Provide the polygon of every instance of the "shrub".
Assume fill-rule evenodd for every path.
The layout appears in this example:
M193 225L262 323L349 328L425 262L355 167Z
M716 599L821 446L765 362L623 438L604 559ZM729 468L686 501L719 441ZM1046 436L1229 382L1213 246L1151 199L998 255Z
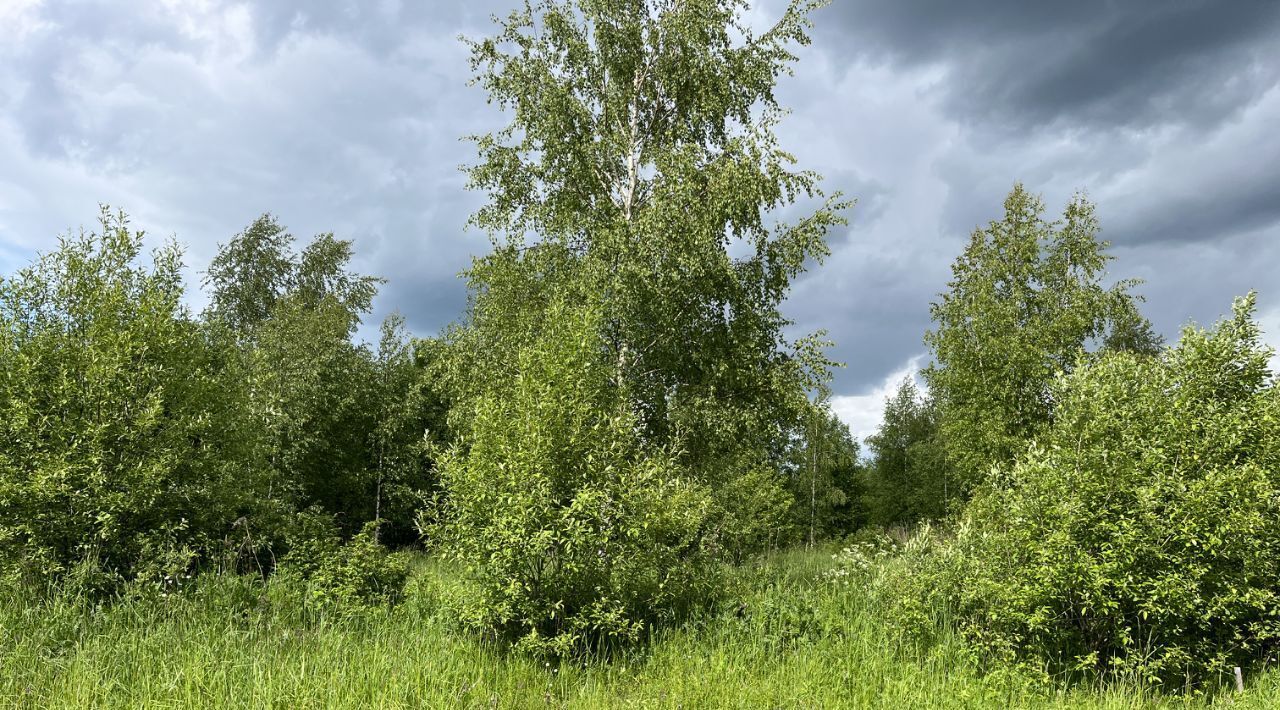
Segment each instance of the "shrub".
M377 523L369 522L348 541L344 542L339 529L331 517L316 507L299 516L299 522L289 541L290 546L269 585L278 597L298 593L302 595L301 603L292 606L313 611L345 613L359 610L363 608L393 604L401 600L408 576L408 560L404 553L391 553L377 542Z
M231 523L256 503L260 480L255 463L258 435L245 414L247 393L234 349L191 317L182 303L181 253L171 244L154 251L149 268L138 264L143 234L129 230L125 217L102 210L100 234L64 237L58 248L0 284L0 565L11 573L41 579L74 573L81 588L109 591L123 581L143 575L161 580L182 574L230 530Z
M1280 637L1280 393L1266 369L1270 351L1260 345L1251 296L1236 303L1234 316L1209 332L1187 328L1179 345L1154 358L1116 352L1059 379L1053 390L1057 414L1041 443L972 501L949 558L934 569L934 577L952 582L952 600L967 636L985 653L1052 671L1134 675L1158 683L1192 682L1265 657Z
M561 306L549 308L541 337L519 353L518 376L510 383L499 383L477 400L470 420L469 435L440 461L440 475L448 495L442 505L440 535L445 550L467 567L473 587L459 612L465 624L509 637L525 649L559 655L635 641L651 622L677 613L716 588L699 537L713 504L704 486L689 481L675 464L671 452L646 446L599 356L595 312L590 306Z
M792 523L795 499L785 487L777 471L759 465L741 464L736 468L742 472L726 478L719 486L714 487L713 502L709 521L713 532L707 539L707 549L721 558L739 565L752 554L795 541L800 528Z

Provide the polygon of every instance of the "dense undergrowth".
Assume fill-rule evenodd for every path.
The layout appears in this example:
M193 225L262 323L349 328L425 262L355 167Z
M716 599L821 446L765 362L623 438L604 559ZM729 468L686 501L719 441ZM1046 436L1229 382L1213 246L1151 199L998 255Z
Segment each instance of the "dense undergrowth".
M459 630L448 600L463 591L457 569L422 555L413 558L412 572L400 604L328 606L310 603L303 584L280 576L267 583L251 576L208 575L174 595L136 590L107 605L68 595L6 594L0 597L0 705L24 707L606 707L1275 707L1280 701L1280 674L1263 669L1249 673L1246 693L1234 694L1222 679L1185 696L1154 693L1128 681L1045 686L1023 676L982 673L961 641L943 628L926 644L902 635L877 588L912 571L904 567L910 556L882 553L879 545L864 544L845 551L835 548L775 553L736 570L727 598L712 609L657 632L651 641L606 661L552 661L520 653Z

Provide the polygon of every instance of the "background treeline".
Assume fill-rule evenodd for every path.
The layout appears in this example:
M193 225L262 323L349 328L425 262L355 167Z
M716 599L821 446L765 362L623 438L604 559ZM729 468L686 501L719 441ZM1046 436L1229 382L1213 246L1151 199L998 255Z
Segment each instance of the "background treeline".
M463 627L558 658L624 647L718 602L731 588L731 569L772 548L857 536L838 561L866 580L857 593L881 596L892 627L921 640L953 627L981 658L1034 673L1136 674L1147 682L1186 682L1269 657L1280 634L1280 399L1247 297L1213 330L1190 329L1171 347L1154 334L1128 281L1111 282L1092 204L1077 196L1055 221L1035 194L1015 185L998 220L974 231L932 313L923 389L908 379L890 399L865 455L826 403L831 367L823 334L788 340L782 305L794 280L829 253L825 239L852 204L794 165L772 131L783 112L772 90L808 38L810 2L793 2L772 29L751 32L736 0L681 3L542 2L501 20L496 36L470 43L478 83L512 119L504 129L478 137L469 183L490 199L471 221L493 244L465 273L470 295L466 313L434 339L410 340L399 317L388 318L375 345L355 339L382 281L351 271L352 244L325 233L302 246L269 215L224 243L203 276L209 306L198 315L185 306L180 249L169 243L148 256L123 215L104 210L97 230L67 237L29 267L0 280L0 570L13 590L52 585L94 597L177 591L200 573L249 574L301 584L306 605L396 601L409 571L401 549L421 545L464 572L461 586L443 603ZM895 528L896 540L866 532Z

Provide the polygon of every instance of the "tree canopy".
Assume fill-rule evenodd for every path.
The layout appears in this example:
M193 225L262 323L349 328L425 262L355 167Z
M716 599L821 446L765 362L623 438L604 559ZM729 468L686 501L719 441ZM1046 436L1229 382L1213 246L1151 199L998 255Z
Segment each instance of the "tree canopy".
M788 47L808 41L808 13L816 3L792 2L776 25L758 36L741 22L741 0L701 0L697 2L540 2L506 17L495 36L470 44L478 82L512 118L506 129L474 138L480 161L468 169L472 186L491 198L472 221L493 235L498 248L471 271L475 296L469 322L482 330L491 314L516 308L510 301L541 287L603 294L600 337L630 406L654 443L683 442L681 458L709 472L751 447L760 455L777 455L783 435L776 423L795 419L827 364L814 342L786 343L780 304L807 261L826 256L825 232L840 221L845 201L822 198L816 174L791 169L792 158L777 143L773 128L783 113L773 95L774 84L796 58ZM770 225L770 214L804 196L823 199L817 209L791 225ZM533 315L520 324L505 316L494 326L522 333L537 327L540 299L524 298ZM745 247L746 256L734 257L733 244Z
M930 391L941 407L941 430L965 491L982 480L991 467L1010 463L1050 418L1054 404L1048 386L1058 372L1070 372L1090 346L1153 354L1161 343L1138 310L1140 299L1131 292L1137 281L1122 280L1109 287L1104 285L1107 243L1098 239L1099 226L1092 204L1081 195L1071 199L1060 221L1047 221L1043 201L1018 184L1005 200L1003 217L973 232L963 254L954 262L949 289L930 307L934 328L924 336L934 358L924 372Z

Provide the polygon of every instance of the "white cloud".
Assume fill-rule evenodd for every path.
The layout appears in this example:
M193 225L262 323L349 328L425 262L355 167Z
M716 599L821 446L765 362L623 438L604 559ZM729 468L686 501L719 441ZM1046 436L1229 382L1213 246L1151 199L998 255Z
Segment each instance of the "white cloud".
M41 19L37 11L42 3L42 0L6 0L0 3L0 26L5 28L5 42L18 43L28 35L48 25Z

